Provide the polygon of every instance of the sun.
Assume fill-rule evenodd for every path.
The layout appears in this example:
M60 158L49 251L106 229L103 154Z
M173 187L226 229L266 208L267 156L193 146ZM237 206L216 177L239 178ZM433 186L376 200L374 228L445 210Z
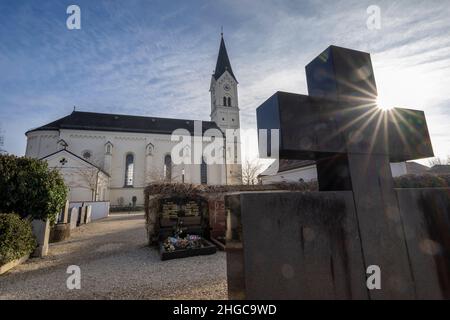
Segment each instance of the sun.
M376 100L376 104L378 108L384 111L392 110L393 108L392 104L391 104L387 101L381 96L378 96Z

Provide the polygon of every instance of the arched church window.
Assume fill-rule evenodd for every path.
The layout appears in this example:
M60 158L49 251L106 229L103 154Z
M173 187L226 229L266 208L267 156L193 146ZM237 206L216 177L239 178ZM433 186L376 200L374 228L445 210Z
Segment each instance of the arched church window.
M105 145L105 152L107 155L111 155L112 153L113 146L111 142L108 141Z
M223 97L223 105L226 106L227 106L227 101L226 97Z
M231 97L228 97L228 106L232 107L231 106Z
M126 155L125 168L125 186L127 187L131 187L133 186L134 170L134 155L130 153Z
M166 155L164 159L164 177L166 181L171 181L172 177L172 162L171 155Z
M207 165L204 158L202 158L202 161L200 169L200 175L201 184L207 184Z

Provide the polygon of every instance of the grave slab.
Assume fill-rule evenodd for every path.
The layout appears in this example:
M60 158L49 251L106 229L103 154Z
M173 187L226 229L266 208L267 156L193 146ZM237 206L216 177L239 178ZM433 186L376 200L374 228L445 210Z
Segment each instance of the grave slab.
M76 228L77 226L78 219L79 215L79 208L77 207L75 207L71 209L70 218L70 228L71 230Z

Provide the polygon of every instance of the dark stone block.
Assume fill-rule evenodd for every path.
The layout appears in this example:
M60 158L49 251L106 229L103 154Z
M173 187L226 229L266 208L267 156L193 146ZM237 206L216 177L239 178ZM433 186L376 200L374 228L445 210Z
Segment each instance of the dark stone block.
M367 299L364 268L351 192L333 193L291 193L245 193L234 196L226 196L226 202L231 216L228 223L227 253L227 266L229 293L231 299Z
M348 102L341 102L282 92L277 92L257 109L257 117L258 129L280 129L280 135L280 159L287 159L317 160L327 156L331 153L356 153L389 154L391 162L397 162L433 156L433 152L424 113L420 111L396 108L390 111L383 111L375 107L358 107Z
M356 100L367 104L369 100L374 104L377 97L377 91L375 79L371 61L370 54L363 52L335 46L330 46L323 52L306 66L306 72L308 87L308 91L310 96L332 99L333 100Z
M425 158L434 156L424 112L419 110L415 110L399 108L396 108L388 112L389 128L388 134L390 162L398 162L415 159Z
M348 164L348 159L347 155L343 154L332 154L327 157L324 154L316 163L319 186L320 191L334 191L339 190L344 191L348 191L352 190L352 184Z

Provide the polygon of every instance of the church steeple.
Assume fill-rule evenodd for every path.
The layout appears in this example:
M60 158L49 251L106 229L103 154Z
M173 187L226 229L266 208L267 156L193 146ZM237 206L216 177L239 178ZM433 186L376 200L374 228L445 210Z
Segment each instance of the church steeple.
M237 129L240 127L239 122L238 83L232 69L222 32L219 52L215 70L211 78L210 93L211 91L211 119L222 129Z
M240 154L241 149L239 127L240 129L240 116L238 96L238 83L232 69L226 48L222 32L219 52L215 70L211 78L210 90L211 96L211 120L216 123L221 130L226 134L225 142L226 172L225 171L227 184L238 184L242 183L240 179L241 175Z
M223 36L223 31L221 34L221 40L218 57L215 70L213 77L215 78L215 80L219 79L225 71L228 71L237 83L237 80L232 70L231 64L228 55Z

